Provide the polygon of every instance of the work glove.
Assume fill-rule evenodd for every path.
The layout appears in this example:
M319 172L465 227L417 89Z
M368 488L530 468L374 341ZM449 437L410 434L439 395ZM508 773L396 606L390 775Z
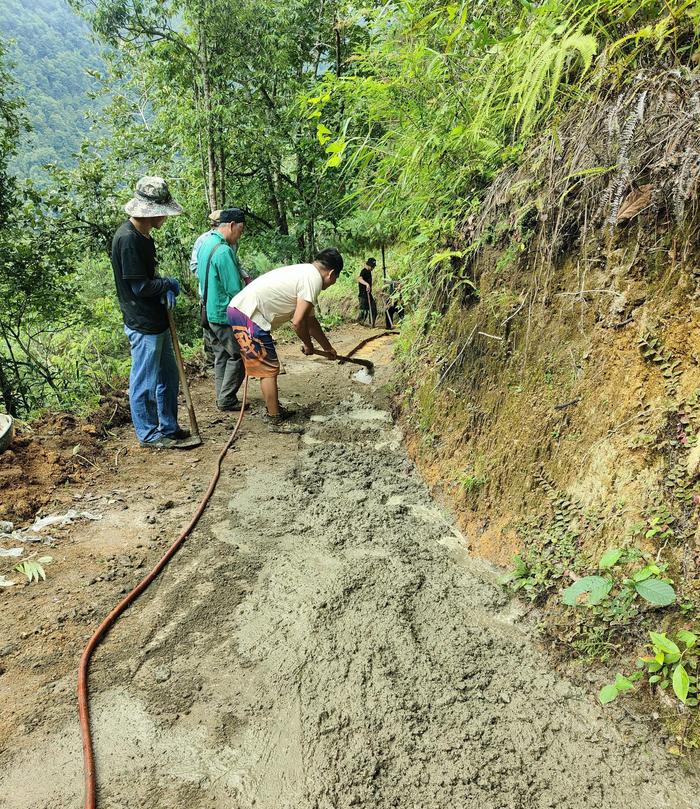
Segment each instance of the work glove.
M165 303L168 310L171 311L175 309L176 305L176 294L173 290L169 289L166 293L165 298Z
M170 289L175 296L179 295L180 291L180 286L179 282L176 278L172 277L165 277L164 280L167 281Z

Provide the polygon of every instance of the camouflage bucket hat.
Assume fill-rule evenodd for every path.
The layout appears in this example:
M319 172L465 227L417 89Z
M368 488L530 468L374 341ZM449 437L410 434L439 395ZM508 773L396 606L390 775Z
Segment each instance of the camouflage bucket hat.
M142 218L179 215L183 212L182 207L172 198L166 182L163 178L155 176L145 176L138 181L134 197L125 205L125 211L131 216Z

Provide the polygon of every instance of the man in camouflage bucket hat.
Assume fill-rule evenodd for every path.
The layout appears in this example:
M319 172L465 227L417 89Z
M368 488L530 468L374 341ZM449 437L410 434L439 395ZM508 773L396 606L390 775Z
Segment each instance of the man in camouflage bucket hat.
M130 218L120 226L113 239L111 257L118 298L124 321L124 328L130 343L132 362L129 385L129 397L132 420L140 445L146 447L178 448L183 446L190 433L179 428L177 420L179 378L168 323L167 310L173 308L180 288L176 278L158 276L156 250L150 231L160 228L167 217L182 213L182 208L172 197L164 178L146 176L138 181L134 196L124 207Z

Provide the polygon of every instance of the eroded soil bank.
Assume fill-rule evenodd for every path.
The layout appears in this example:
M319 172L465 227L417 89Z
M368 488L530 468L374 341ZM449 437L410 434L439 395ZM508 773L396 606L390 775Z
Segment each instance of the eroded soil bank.
M303 436L271 434L251 414L203 522L171 566L110 635L93 662L93 704L101 805L112 808L330 809L336 807L462 809L629 808L645 805L674 809L696 807L700 780L683 770L622 709L602 712L592 695L555 672L535 643L531 625L496 584L492 569L467 557L466 542L449 515L436 506L409 459L390 414L383 385L389 378L389 346L379 344L369 352L379 365L374 386L353 384L346 369L287 351L283 393L304 407ZM68 665L64 676L35 693L33 719L9 731L0 754L0 805L15 809L79 807L82 794L80 746L71 685L73 674ZM157 489L157 497L174 499L173 532L194 490L204 482L209 456L230 425L212 421L200 472L192 457L175 456L169 487ZM154 477L164 461L144 453L131 458L128 485L138 486L138 474ZM101 585L82 593L105 601ZM14 666L3 677L21 678L21 667Z

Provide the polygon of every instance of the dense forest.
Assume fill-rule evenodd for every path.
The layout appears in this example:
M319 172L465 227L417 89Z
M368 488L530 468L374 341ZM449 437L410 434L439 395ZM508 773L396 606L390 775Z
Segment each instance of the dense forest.
M20 176L41 180L43 173L40 168L46 163L68 165L92 125L87 113L94 111L95 100L89 95L98 88L94 75L102 66L97 47L91 39L89 26L62 0L39 0L29 5L13 0L3 0L0 18L0 34L7 42L7 56L26 102L31 131L24 135L21 148L12 161L13 170Z
M200 0L71 0L103 47L99 125L81 143L77 162L54 165L40 190L13 176L13 167L36 165L39 146L24 140L28 121L56 132L56 151L77 134L67 125L87 103L79 66L96 57L80 27L68 22L52 68L39 77L4 44L0 64L0 392L6 411L26 418L45 408L89 409L122 380L128 360L113 293L107 249L137 177L145 173L165 176L186 212L157 235L163 270L191 287L186 258L211 209L234 203L247 210L250 222L240 252L252 272L308 257L319 247L335 243L351 257L386 247L410 315L403 325L397 395L418 456L464 508L466 522L489 557L521 550L511 584L541 605L558 603L570 572L581 584L566 596L570 612L552 631L552 645L570 645L583 659L607 659L644 640L654 609L673 606L674 630L695 614L697 600L700 398L697 351L699 126L700 5L684 0L552 0L548 2L345 2L341 0L241 0L233 5ZM683 638L647 661L649 675L691 707L696 704L698 683L676 674L681 656L696 661ZM185 339L196 337L193 295L177 312ZM49 97L41 126L33 105L36 95ZM12 0L14 33L18 37L20 11ZM623 677L615 694L633 686Z
M571 107L633 84L639 71L696 64L697 7L690 3L561 0L544 6L506 2L493 9L485 5L388 2L362 5L291 0L272 5L242 0L232 15L216 2L103 0L71 3L85 24L58 0L45 0L29 11L10 1L4 27L22 41L22 61L3 45L3 165L21 181L17 166L35 166L46 148L60 154L41 193L19 181L3 186L5 262L0 285L5 290L1 362L4 405L14 413L93 400L120 364L124 348L111 327L118 323L108 280L107 247L135 178L147 172L167 176L188 214L170 226L160 253L169 273L182 274L191 242L205 224L207 212L225 203L245 206L252 224L243 251L253 271L311 254L320 244L334 242L350 252L396 245L395 271L403 275L404 295L419 303L427 293L432 308L452 295L472 295L476 287L466 259L494 233L483 227L476 242L462 236L482 216L487 190L501 169L518 165L528 146L547 127L557 127ZM105 106L71 166L68 146L80 131L78 110L90 104L85 66L97 58L84 28L88 23L104 49L98 94ZM535 199L519 216L510 258L525 251L539 203ZM50 265L20 306L15 297L37 259ZM574 182L578 188L605 177L611 168L603 164L586 166ZM31 126L45 143L24 140ZM75 322L80 322L78 348L73 339ZM33 228L20 227L28 215Z

